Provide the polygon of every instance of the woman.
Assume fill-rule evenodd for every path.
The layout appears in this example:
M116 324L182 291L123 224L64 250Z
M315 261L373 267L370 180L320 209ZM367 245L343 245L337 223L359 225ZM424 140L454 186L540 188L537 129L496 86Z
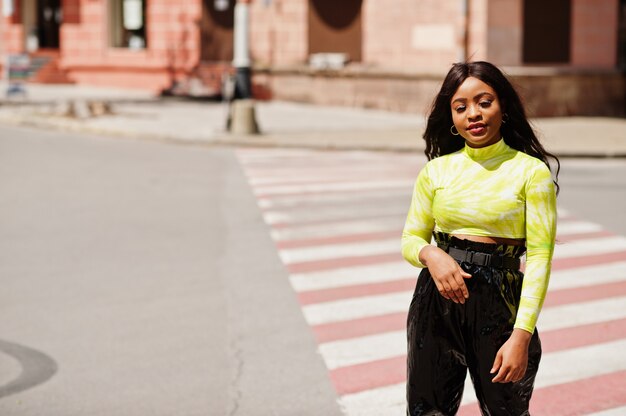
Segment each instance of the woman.
M454 64L446 77L433 105L424 135L428 162L418 176L402 239L402 252L405 259L422 270L418 280L408 316L408 363L407 385L408 415L453 415L458 411L468 368L483 415L526 415L541 354L541 346L535 326L547 289L556 230L556 192L547 157L558 160L542 147L528 121L521 101L510 83L497 67L487 62ZM525 275L520 272L520 258L526 251L527 255ZM430 245L432 236L438 245Z

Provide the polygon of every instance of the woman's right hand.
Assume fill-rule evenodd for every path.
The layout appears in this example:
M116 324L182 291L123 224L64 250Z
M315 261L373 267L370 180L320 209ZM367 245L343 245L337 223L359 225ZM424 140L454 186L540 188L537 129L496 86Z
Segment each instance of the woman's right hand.
M419 257L421 262L428 267L430 273L441 296L454 302L464 304L469 295L464 279L473 277L461 269L460 265L449 255L444 251L434 245L430 245L424 247L420 252Z

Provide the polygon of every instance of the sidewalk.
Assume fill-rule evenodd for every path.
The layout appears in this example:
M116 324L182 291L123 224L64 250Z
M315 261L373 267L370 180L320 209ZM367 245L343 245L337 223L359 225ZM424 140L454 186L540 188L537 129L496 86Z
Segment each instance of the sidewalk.
M402 114L368 109L320 106L298 103L276 102L256 102L257 120L263 134L251 136L232 135L225 131L228 108L225 103L167 98L163 99L144 92L80 86L28 84L26 97L0 98L0 122L51 129L59 129L139 139L145 139L194 144L299 147L330 149L356 149L406 151L423 151L424 145L421 136L425 123L424 114ZM533 122L542 136L547 149L560 156L591 157L626 157L626 119L581 117L533 119ZM104 114L90 117L88 105L94 102L96 110ZM68 118L67 113L73 104L76 116ZM0 82L0 91L6 91L6 85Z

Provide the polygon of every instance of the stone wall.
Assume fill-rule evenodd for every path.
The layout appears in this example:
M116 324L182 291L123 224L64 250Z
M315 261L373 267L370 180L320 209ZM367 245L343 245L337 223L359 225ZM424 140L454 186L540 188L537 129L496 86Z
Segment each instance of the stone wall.
M254 1L250 7L250 31L251 53L253 60L259 65L265 66L299 64L307 63L308 55L308 35L307 31L308 17L308 5L307 0L274 0L268 4L262 1Z
M265 91L274 99L312 103L316 104L361 107L413 113L421 115L427 114L443 79L443 74L408 74L367 71L313 71L306 68L285 68L272 70L258 70L254 76L254 83ZM530 117L540 117L586 115L591 116L626 116L626 75L613 71L578 72L545 68L515 68L507 72L523 99Z
M172 80L188 72L199 63L200 40L197 23L201 15L201 0L191 0L183 2L168 0L151 0L146 11L147 33L147 48L140 50L133 50L126 48L115 48L110 46L107 10L107 2L103 0L78 0L80 4L78 16L73 16L72 23L64 23L61 27L61 67L69 73L70 78L79 83L95 85L108 85L120 87L147 89L158 91L170 85Z
M572 7L571 65L580 67L615 68L617 58L618 16L619 0L572 0Z

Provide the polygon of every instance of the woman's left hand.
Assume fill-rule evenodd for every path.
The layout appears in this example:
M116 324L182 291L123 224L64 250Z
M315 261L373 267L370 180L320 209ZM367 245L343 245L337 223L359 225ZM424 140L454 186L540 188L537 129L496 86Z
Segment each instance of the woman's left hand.
M492 374L497 373L491 382L505 383L520 381L524 376L527 368L528 360L528 349L532 334L522 329L514 329L512 334L499 350L496 355L493 366L490 372Z

